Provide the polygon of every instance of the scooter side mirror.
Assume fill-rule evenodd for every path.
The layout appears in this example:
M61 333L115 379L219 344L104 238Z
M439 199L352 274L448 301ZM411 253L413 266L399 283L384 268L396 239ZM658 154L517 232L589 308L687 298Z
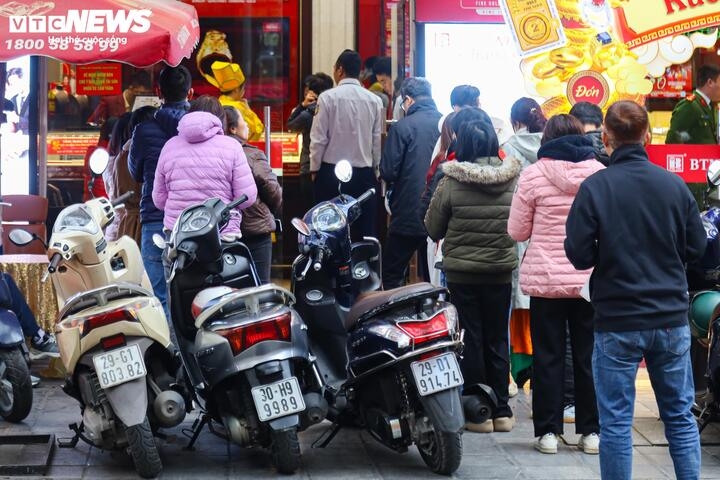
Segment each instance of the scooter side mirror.
M11 242L15 245L20 247L25 246L33 242L37 238L37 236L26 231L21 229L13 229L8 235Z
M339 181L343 183L347 183L352 179L353 173L351 163L347 160L341 160L335 165L334 172L336 177Z
M709 184L716 186L720 186L720 160L714 160L709 166L707 170L707 180Z
M309 226L302 220L296 217L291 220L291 223L296 229L299 233L306 237L311 235L311 231Z
M97 176L101 175L106 169L109 162L109 154L107 150L103 148L96 148L91 154L89 159L89 163L90 169L93 174Z
M158 248L165 249L167 245L165 238L161 235L157 233L154 233L152 237L153 242Z

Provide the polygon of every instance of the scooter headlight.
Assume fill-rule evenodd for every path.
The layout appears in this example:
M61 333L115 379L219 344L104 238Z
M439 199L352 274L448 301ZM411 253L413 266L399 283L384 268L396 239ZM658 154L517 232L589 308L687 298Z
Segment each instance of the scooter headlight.
M368 331L376 335L380 336L396 343L399 348L405 348L409 346L412 339L400 329L392 325L373 325L368 328Z
M212 214L207 208L199 208L187 213L187 217L183 218L180 230L184 233L195 233L207 227L212 222Z
M99 227L84 205L74 205L63 210L58 216L53 228L54 233L68 230L71 231L81 231L89 234L94 235L100 231Z

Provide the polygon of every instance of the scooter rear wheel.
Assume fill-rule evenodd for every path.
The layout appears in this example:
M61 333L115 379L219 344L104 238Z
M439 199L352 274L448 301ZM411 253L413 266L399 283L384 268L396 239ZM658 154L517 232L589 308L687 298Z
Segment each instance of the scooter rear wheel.
M8 422L19 422L25 419L31 410L33 397L32 385L29 370L20 348L0 349L0 379L0 415Z
M155 478L162 470L162 463L148 419L146 417L143 422L137 425L126 427L126 431L128 442L128 450L136 469L137 473L144 478Z
M272 442L271 447L272 461L278 472L282 474L293 474L299 468L301 456L300 447L297 435L297 429L293 428L288 430L272 432Z
M429 433L425 440L422 444L418 443L417 447L423 460L431 471L437 474L449 476L459 468L462 458L462 432L440 432L436 429L432 418L428 418L433 426L433 431Z

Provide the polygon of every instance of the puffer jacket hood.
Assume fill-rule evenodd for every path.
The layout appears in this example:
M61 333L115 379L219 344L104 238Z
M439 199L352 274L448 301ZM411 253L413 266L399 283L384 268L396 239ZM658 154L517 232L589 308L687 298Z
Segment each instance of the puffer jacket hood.
M444 174L464 184L473 184L488 192L500 192L505 190L508 184L515 181L521 170L521 166L520 161L513 157L507 157L504 161L496 157L489 157L485 158L479 158L472 162L465 162L457 161L444 163L442 166Z
M512 156L521 161L523 169L524 168L534 163L538 160L538 151L541 145L542 132L531 133L525 128L521 128L501 147L508 156Z
M184 139L189 143L198 143L203 142L214 136L223 134L222 123L220 119L215 115L211 113L203 111L196 111L187 114L180 119L177 129L178 135Z
M574 196L577 192L581 184L587 177L587 170L583 168L575 168L572 164L595 159L595 153L591 139L581 135L569 135L549 141L538 150L538 156L541 160L548 159L555 161L540 161L535 164L540 172L546 177L547 181L556 187L562 192Z

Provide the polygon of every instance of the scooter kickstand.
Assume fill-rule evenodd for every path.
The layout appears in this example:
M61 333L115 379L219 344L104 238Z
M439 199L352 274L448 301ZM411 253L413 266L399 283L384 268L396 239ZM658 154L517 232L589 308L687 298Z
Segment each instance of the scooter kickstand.
M190 451L194 450L194 444L196 441L205 425L209 423L210 417L208 414L204 414L195 420L191 429L192 435L188 444L183 450Z
M334 438L340 430L341 428L340 424L337 423L333 423L316 441L312 443L311 448L325 448Z
M73 423L68 426L75 434L72 438L58 438L57 443L59 448L74 448L78 443L80 439L86 442L90 445L94 444L82 434L83 428L82 422L79 427L76 423Z

